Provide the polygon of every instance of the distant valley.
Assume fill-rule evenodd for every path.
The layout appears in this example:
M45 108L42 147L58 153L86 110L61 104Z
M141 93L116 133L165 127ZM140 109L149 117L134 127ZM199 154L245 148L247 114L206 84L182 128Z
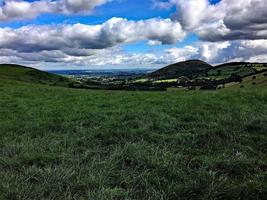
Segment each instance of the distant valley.
M198 89L220 89L234 85L239 84L240 88L245 87L242 83L243 79L246 79L251 76L253 77L258 75L260 79L264 79L260 83L252 82L252 84L259 86L266 86L267 63L253 63L239 62L227 63L216 66L213 66L205 62L198 60L188 60L190 61L181 62L170 65L155 71L147 69L123 70L104 70L90 71L86 70L74 71L60 71L54 72L68 77L76 81L71 87L77 88L98 89L125 90L166 90L169 88L180 88L193 90Z
M93 89L118 90L166 90L171 88L195 90L203 89L212 90L221 89L238 85L241 88L245 87L249 84L242 84L244 80L251 80L250 86L251 85L259 87L267 85L267 63L253 63L239 62L227 63L217 66L213 66L205 62L198 60L190 60L187 61L176 63L154 71L150 69L112 70L71 70L43 72L35 69L17 65L11 65L5 64L0 66L0 76L25 81L32 81L44 84L63 86L72 88Z

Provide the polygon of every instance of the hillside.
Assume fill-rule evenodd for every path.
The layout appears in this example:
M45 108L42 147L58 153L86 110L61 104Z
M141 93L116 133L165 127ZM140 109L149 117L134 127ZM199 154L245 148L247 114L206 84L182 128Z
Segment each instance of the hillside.
M235 62L233 63L228 63L216 66L207 71L203 76L204 77L210 78L221 79L228 78L234 74L242 77L250 76L248 75L259 73L263 71L267 70L267 64L263 63L251 63L239 62Z
M230 83L225 85L226 88L247 88L251 89L260 88L267 88L267 72L263 72L259 73L244 77L242 81L243 82L237 83Z
M0 64L0 79L5 79L15 81L19 81L31 83L37 83L51 85L64 86L68 86L68 84L72 81L67 78L57 75L49 73L32 68L19 65L5 64Z
M152 78L165 79L177 78L183 76L192 76L198 74L203 71L205 71L211 68L212 68L212 66L202 61L198 60L188 60L190 61L181 62L174 64L168 66L158 70L148 75L148 77Z
M214 67L202 61L196 60L190 61L181 62L165 67L154 72L148 75L148 77L153 79L160 80L165 80L166 82L169 80L176 80L184 76L193 79L199 78L208 79L216 79L216 80L228 78L233 75L237 75L243 77L250 76L248 75L259 73L267 70L267 63L253 63L239 62L227 63L220 65Z
M267 63L257 63L239 62L227 63L216 66L212 66L204 62L200 61L193 61L191 60L170 65L145 76L136 78L133 83L136 84L147 86L147 87L152 86L160 88L184 88L192 90L197 89L212 90L225 88L225 85L234 85L242 82L242 80L250 76L256 76L262 73L267 72ZM263 81L267 79L266 76L262 76ZM254 84L253 87L257 87L259 85Z
M40 84L31 84L0 78L0 199L92 199L97 200L108 199L113 200L122 199L143 200L182 199L264 199L266 192L266 183L267 105L267 88L261 88L250 90L250 88L221 90L211 92L203 91L142 92L79 90L61 87L52 87Z

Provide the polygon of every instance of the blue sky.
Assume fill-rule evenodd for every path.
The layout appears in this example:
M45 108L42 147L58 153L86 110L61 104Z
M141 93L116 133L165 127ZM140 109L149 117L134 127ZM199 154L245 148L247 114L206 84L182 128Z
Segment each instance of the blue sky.
M92 14L88 15L73 15L51 14L42 14L34 20L29 20L10 22L1 23L2 28L4 26L17 27L29 24L55 24L68 23L73 24L77 23L90 24L99 24L104 22L113 17L120 17L129 19L134 20L138 20L147 19L155 17L168 18L174 12L175 8L169 9L167 10L157 9L153 7L153 0L118 0L116 1L110 2L99 7L96 7ZM34 2L34 0L24 0L30 2Z
M266 48L259 44L266 43L265 26L260 30L248 30L246 23L265 24L265 21L261 22L249 18L265 17L264 12L253 13L253 8L265 9L264 0L238 0L234 1L224 0L90 0L2 0L0 11L0 62L10 62L29 65L40 68L120 68L136 66L157 68L167 64L188 59L201 59L214 64L229 61L238 61L263 60ZM234 49L239 50L233 55L228 54ZM252 47L250 51L241 50L248 47ZM245 23L241 22L244 17ZM246 8L244 13L243 8Z

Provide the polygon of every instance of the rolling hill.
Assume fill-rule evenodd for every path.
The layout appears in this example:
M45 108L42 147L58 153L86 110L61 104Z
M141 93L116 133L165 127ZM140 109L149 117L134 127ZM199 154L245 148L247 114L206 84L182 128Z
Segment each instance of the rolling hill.
M262 72L260 73L259 73L244 77L242 81L243 82L230 83L225 85L226 88L247 88L251 89L256 88L267 88L267 72Z
M183 76L191 76L195 75L212 68L212 66L205 62L198 60L188 60L190 61L181 62L174 64L168 66L151 73L147 76L151 78L166 79L177 78Z
M31 83L35 83L51 85L62 86L68 86L68 84L72 82L70 79L57 75L42 71L32 68L19 65L7 64L0 64L0 79L4 79L9 80L26 82Z
M263 63L256 63L238 62L234 62L232 63L227 63L220 65L214 67L208 70L204 75L204 77L219 79L229 78L230 76L234 74L239 76L244 77L254 74L259 73L263 71L267 70L267 64Z
M151 73L147 77L151 79L168 81L169 80L178 79L182 77L186 77L190 79L212 79L217 80L229 78L233 75L237 75L243 77L249 76L250 75L259 73L267 70L267 63L259 63L237 62L227 63L216 66L209 65L209 64L199 60L188 60L190 61L181 62L174 64L168 66Z

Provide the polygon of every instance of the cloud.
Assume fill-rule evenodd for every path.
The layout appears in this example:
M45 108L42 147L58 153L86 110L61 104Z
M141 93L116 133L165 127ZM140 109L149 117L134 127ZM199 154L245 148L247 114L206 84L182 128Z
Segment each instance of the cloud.
M190 59L193 59L194 57L198 57L199 53L199 48L192 46L189 45L181 48L175 48L177 47L166 49L163 53L163 54L160 58L162 64L168 64L175 63L183 61ZM159 62L158 60L157 62Z
M170 19L155 18L144 20L135 21L122 18L113 18L101 24L93 25L80 24L44 25L30 25L17 28L0 28L0 62L9 62L38 66L74 66L78 67L93 66L124 66L162 67L169 64L190 59L201 59L212 64L233 61L250 61L267 62L267 5L264 0L222 0L216 4L212 4L207 0L172 0L166 1L154 0L154 6L163 9L168 9L175 5L176 11ZM41 0L30 2L23 0L5 0L0 3L0 21L27 19L32 19L43 13L58 13L63 14L90 13L96 7L109 2L113 0ZM173 45L185 38L188 33L196 33L201 40L185 46L168 48L164 47L156 48L145 53L129 53L122 50L121 45L128 44L140 41L145 41L151 46L169 44Z
M161 4L166 6L172 5L176 6L176 12L173 16L173 20L179 21L182 25L183 29L187 30L187 31L196 33L202 40L215 42L216 41L239 40L244 40L267 39L267 4L265 0L222 0L216 4L212 4L207 0L169 0L168 2L156 1L155 4L160 6Z
M154 8L165 9L169 9L173 6L174 2L172 1L166 1L156 0L152 0L153 6Z
M69 67L76 68L84 68L93 67L100 68L104 67L121 68L128 68L133 66L138 67L147 67L158 68L163 67L169 64L191 59L201 59L211 64L217 64L232 61L261 62L267 62L267 58L266 54L267 50L267 40L242 40L238 41L216 42L196 42L191 45L188 45L184 47L179 47L169 48L152 52L140 53L130 53L126 52L119 47L113 47L105 49L69 49L68 51L64 50L45 50L33 52L20 52L10 49L0 49L0 62L13 63L18 63L36 67L40 67L48 69L49 67L52 69L61 67L65 69Z
M137 41L148 40L156 41L163 44L173 44L185 37L185 33L183 32L179 23L177 22L173 22L169 19L162 19L156 18L147 20L135 21L131 21L121 18L113 18L100 25L89 25L79 24L55 26L50 25L42 26L25 26L17 29L5 28L0 28L0 48L5 49L12 49L21 52L30 52L46 50L62 50L66 52L70 49L102 49L112 47L117 45L135 42Z
M235 61L241 61L250 62L254 60L253 62L257 62L256 57L260 57L262 59L258 61L261 62L267 62L267 57L263 58L263 55L266 55L267 49L267 40L239 40L235 41L215 42L198 42L197 45L199 48L201 53L199 57L204 60L211 63L219 63Z
M153 40L149 40L148 43L148 45L153 46L162 45L162 42L161 41Z
M166 50L162 59L166 62L172 63L185 60L192 59L200 59L212 64L216 64L235 61L254 62L267 62L267 40L238 40L234 41L212 42L203 42L199 41L194 43L189 46L187 46L180 48L175 48Z
M4 0L0 5L0 21L20 20L27 19L31 19L35 18L39 15L44 13L67 14L76 14L78 13L83 14L87 14L93 11L95 7L100 6L113 0L58 0L54 1L50 0L40 0L31 2L20 0Z
M73 25L34 25L24 26L16 29L10 28L0 28L0 62L12 62L29 64L36 63L57 63L61 65L70 63L74 66L84 66L123 65L144 65L158 62L156 56L150 53L140 54L128 54L117 50L121 45L141 41L147 41L151 45L174 44L184 38L187 34L181 29L181 25L177 22L174 22L169 19L154 18L146 20L133 21L121 18L112 18L104 23L96 25L75 24Z

